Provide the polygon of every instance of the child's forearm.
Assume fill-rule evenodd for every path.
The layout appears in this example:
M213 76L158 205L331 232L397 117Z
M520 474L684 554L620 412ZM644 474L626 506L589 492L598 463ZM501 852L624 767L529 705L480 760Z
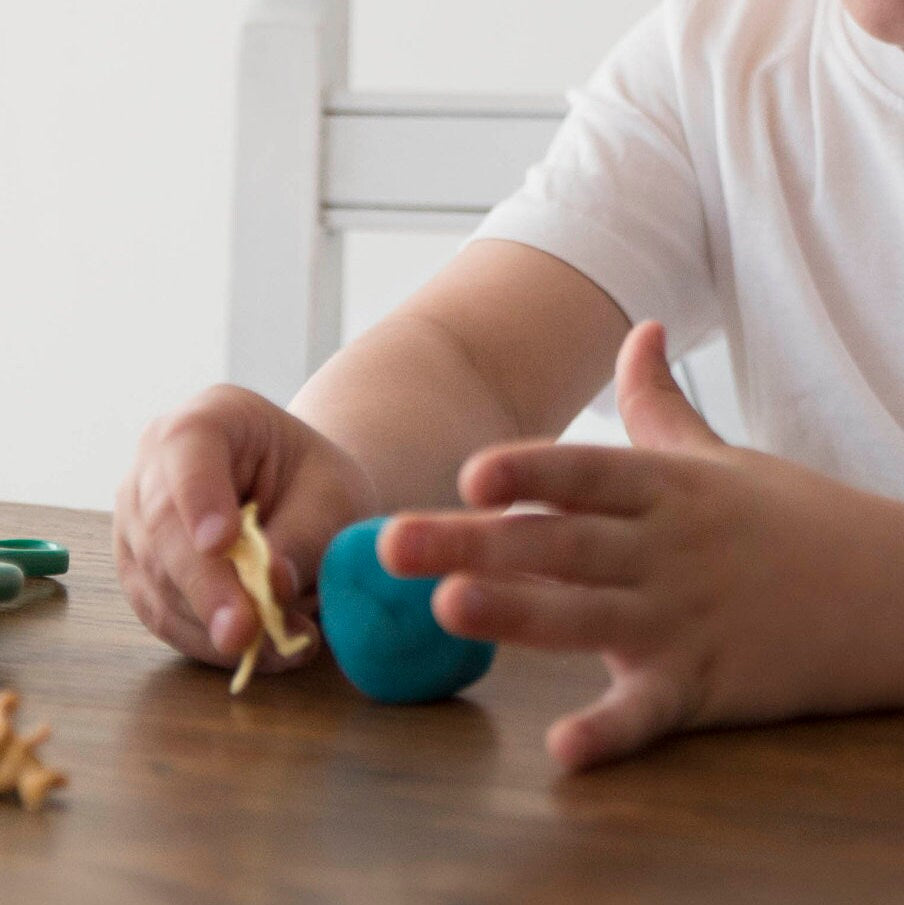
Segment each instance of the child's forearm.
M401 507L453 503L457 469L471 452L492 442L527 436L557 435L612 374L617 351L630 325L620 310L600 288L561 260L517 243L488 241L471 244L447 268L388 319L334 357L302 388L289 409L347 451L367 470L378 489L385 512Z
M403 316L380 325L326 365L293 400L290 410L353 455L369 474L380 494L380 508L388 512L400 507L431 504L448 506L456 500L455 483L458 467L471 451L494 441L519 435L519 425L499 393L476 371L457 342L438 323L415 316Z

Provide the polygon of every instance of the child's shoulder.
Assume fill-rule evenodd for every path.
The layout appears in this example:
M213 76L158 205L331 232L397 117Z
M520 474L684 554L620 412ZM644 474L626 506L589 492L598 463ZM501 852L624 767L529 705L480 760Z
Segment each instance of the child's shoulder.
M661 0L661 5L669 14L682 18L692 18L715 22L782 19L788 17L811 16L824 0Z
M700 101L713 102L716 83L724 99L726 87L732 87L741 95L758 85L758 77L765 75L770 83L785 77L786 72L803 73L822 20L831 5L842 0L661 0L659 5L623 38L598 71L600 80L612 80L613 71L620 87L647 104L676 83L687 86L687 92Z
M776 48L787 47L802 40L808 41L821 8L827 3L836 0L664 0L660 9L667 35L686 49L739 48L757 49L771 54Z

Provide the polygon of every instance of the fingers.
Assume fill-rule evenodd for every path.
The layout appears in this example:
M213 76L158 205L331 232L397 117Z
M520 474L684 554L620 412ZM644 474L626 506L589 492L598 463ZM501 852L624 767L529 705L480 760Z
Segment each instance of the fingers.
M549 441L535 441L491 448L477 454L465 463L459 475L459 491L466 502L476 506L506 506L519 501L543 502L564 510L579 512L603 512L613 515L641 515L657 502L667 478L671 466L661 458L630 449L566 444L557 445Z
M224 558L225 550L237 539L240 529L239 502L252 483L260 458L252 437L269 434L262 425L271 406L252 393L233 387L216 387L206 391L174 415L156 420L143 434L136 466L117 496L115 527L138 575L129 582L154 603L150 623L178 620L187 633L186 623L201 623L219 654L232 657L248 643L258 623L232 566ZM178 636L164 639L184 651L198 644ZM160 636L172 633L155 631Z
M568 770L579 771L632 754L681 726L683 710L679 693L659 678L649 673L614 683L599 701L581 711L569 715L554 723L547 732L546 743L548 752Z
M192 548L200 553L223 552L237 539L240 529L239 502L234 485L228 446L219 432L199 426L190 432L169 434L168 441L161 449L160 469Z
M117 566L121 583L128 594L137 615L154 635L190 657L221 667L233 667L244 649L256 633L259 623L239 586L234 605L209 608L207 620L191 607L189 600L205 599L194 589L203 585L207 577L192 579L192 567L183 571L188 577L183 588L178 587L170 577L170 569L179 575L179 554L164 553L159 559L148 550L141 551L142 565L130 546L123 531L116 529L114 542ZM295 657L283 658L268 641L262 651L257 666L260 672L274 672L292 668L312 658L319 647L319 632L316 625L304 614L314 609L314 599L308 598L297 609L286 613L286 627L290 635L302 633L309 635L314 643ZM231 594L233 581L237 582L232 566L223 558L212 561L217 568L225 567L228 588ZM191 551L191 547L186 543L176 546L181 551ZM122 518L118 509L117 520Z
M185 533L181 522L174 513L165 523L161 524L155 534L156 542L152 553L187 609L208 629L212 643L221 653L236 654L243 650L251 640L258 626L258 619L251 603L241 587L233 565L224 556L197 554Z
M181 606L181 596L168 580L148 581L135 555L121 534L116 537L115 548L116 560L120 581L129 598L136 615L155 637L176 648L188 656L213 665L226 667L232 665L236 657L220 652L214 647L208 634L207 627Z
M528 574L549 576L563 582L628 586L636 581L640 561L639 532L629 521L602 516L549 514L509 515L494 513L468 513L409 514L396 517L387 524L378 538L378 554L385 567L399 575L442 575L457 571L488 574L498 578Z
M223 387L198 399L177 416L154 423L143 435L137 466L119 490L115 516L118 561L121 577L137 612L154 634L185 653L219 664L233 660L251 640L259 622L231 564L224 557L225 548L235 540L240 529L236 486L243 476L234 474L234 453L243 443L236 413L245 397L239 390L235 397Z
M449 632L459 636L519 644L550 650L595 650L614 647L633 654L649 640L647 611L633 592L563 584L559 582L528 580L498 581L473 575L457 574L446 579L437 587L432 600L433 612L438 622Z
M673 377L665 355L665 337L662 325L653 321L646 321L636 326L629 334L621 348L616 365L616 383L618 407L630 438L635 446L668 452L681 452L702 455L723 445L721 440L709 427L688 401Z
M116 553L121 579L140 617L156 635L185 653L215 664L233 663L254 637L260 622L225 554L241 531L240 503L252 498L259 503L259 515L271 554L270 578L277 601L293 604L309 635L317 632L305 615L314 611L317 598L305 592L313 586L320 555L331 537L343 524L372 513L375 492L358 464L295 417L250 391L224 386L208 390L175 415L158 420L143 435L135 468L118 493L115 517Z
M260 503L262 517L268 517L277 505L288 473L291 480L293 470L282 467L289 456L302 454L304 445L313 442L314 434L288 413L251 391L231 386L219 386L207 390L174 416L162 419L151 428L142 462L155 466L194 547L200 552L222 553L237 539L240 529L240 504L253 496Z
M159 486L169 494L193 547L200 552L223 552L237 539L240 529L240 496L250 483L252 470L260 457L251 447L261 443L256 438L263 433L264 409L253 395L234 387L215 387L200 396L181 411L152 425L145 446L150 446L147 457L156 467Z
M154 634L186 652L189 644L195 656L199 646L188 626L200 625L208 638L206 648L215 647L219 655L233 656L243 649L253 635L257 622L233 568L223 556L197 553L176 510L166 484L156 467L150 466L125 483L118 496L115 522L118 564L126 586L131 590L136 610ZM214 662L209 650L205 650L204 660ZM135 600L142 597L143 607Z

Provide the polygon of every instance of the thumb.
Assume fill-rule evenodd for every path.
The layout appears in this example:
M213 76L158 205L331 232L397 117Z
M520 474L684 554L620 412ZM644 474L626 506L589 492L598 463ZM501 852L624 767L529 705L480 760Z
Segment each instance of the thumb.
M665 354L665 330L659 322L645 321L633 328L622 345L616 365L616 388L618 407L630 439L635 446L666 452L689 452L701 454L723 443L691 405L672 375Z
M547 732L546 745L550 754L570 771L584 770L602 763L616 760L632 754L678 728L683 718L679 695L664 682L651 677L637 677L630 680L620 679L607 689L599 700L579 711L566 715L551 726Z
M347 525L373 516L377 510L375 489L369 477L352 458L321 436L312 431L302 459L286 468L285 480L277 490L267 519L266 532L273 551L273 582L285 592L283 599L289 600L311 596L315 590L322 556L333 537Z

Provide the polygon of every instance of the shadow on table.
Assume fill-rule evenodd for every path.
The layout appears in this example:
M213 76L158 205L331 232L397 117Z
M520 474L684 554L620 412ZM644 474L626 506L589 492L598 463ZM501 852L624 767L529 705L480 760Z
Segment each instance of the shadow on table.
M9 612L16 612L27 608L32 613L36 615L55 614L61 611L68 603L68 593L66 587L55 579L47 578L32 578L27 580L21 593L11 600L0 603L0 613Z
M178 658L151 672L134 694L129 732L136 734L131 743L142 749L164 751L176 732L216 733L219 743L253 738L259 747L274 739L293 742L306 750L308 759L346 764L352 771L367 766L393 773L412 768L415 763L436 764L465 757L475 769L479 763L495 757L496 733L492 722L482 707L461 697L424 705L384 705L369 700L348 683L325 648L314 661L301 669L281 674L256 675L241 696L229 695L230 672Z

